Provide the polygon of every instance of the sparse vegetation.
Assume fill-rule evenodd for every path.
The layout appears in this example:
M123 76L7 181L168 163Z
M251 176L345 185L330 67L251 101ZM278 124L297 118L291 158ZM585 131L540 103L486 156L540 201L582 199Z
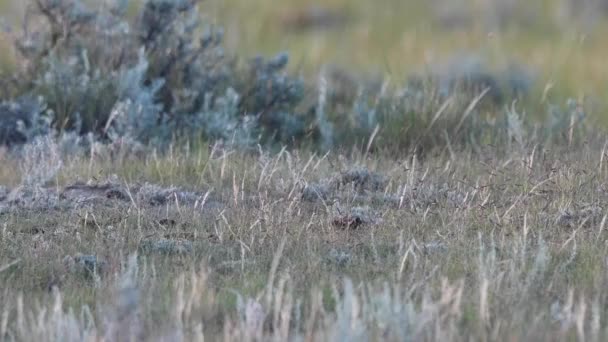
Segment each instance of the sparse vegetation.
M360 154L315 156L304 153L251 154L222 150L175 150L172 155L147 157L135 162L127 158L111 162L82 158L65 161L53 184L42 187L2 178L9 185L0 202L3 223L1 239L3 338L9 340L78 340L91 338L194 339L272 339L445 340L494 339L507 340L604 339L608 332L603 328L606 314L604 269L607 171L602 144L591 143L583 147L555 149L518 148L498 158L491 147L475 155L465 152L446 153L420 161L413 155L397 159L377 154L365 156ZM312 184L327 184L319 197L310 196ZM8 155L2 162L8 167L18 167Z
M607 143L599 114L604 105L583 97L555 97L539 69L517 63L498 67L477 54L456 56L449 62L413 72L402 82L324 63L316 73L290 68L288 53L275 53L266 59L232 48L222 29L200 11L196 0L159 0L90 2L75 0L32 0L20 33L10 31L11 53L19 57L0 67L0 341L167 340L284 341L607 340L606 226L608 195ZM482 27L506 33L514 23L532 31L544 25L517 15L525 3L512 1L438 12L444 1L436 0L426 9L440 29L470 26L471 12L484 18ZM331 7L288 12L278 20L292 35L302 30L337 30L352 23L354 12ZM590 2L581 9L572 9L572 17L584 18L586 11L601 13L603 2Z

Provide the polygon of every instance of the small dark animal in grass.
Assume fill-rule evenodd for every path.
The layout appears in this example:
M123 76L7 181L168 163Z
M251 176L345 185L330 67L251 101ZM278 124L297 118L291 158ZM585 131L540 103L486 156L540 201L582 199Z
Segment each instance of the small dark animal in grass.
M339 215L332 220L332 225L338 228L343 229L356 229L364 225L369 224L376 222L376 221L370 214L368 209L359 207L350 209L348 213L343 213L338 209Z
M333 219L332 224L337 227L343 229L356 229L361 226L364 222L361 217L357 216L348 215L344 215Z

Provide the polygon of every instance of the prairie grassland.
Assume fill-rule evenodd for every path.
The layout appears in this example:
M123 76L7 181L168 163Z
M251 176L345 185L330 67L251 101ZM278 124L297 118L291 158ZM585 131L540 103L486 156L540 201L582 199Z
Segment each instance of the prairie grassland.
M555 2L539 2L507 16L507 25L493 29L482 0L455 19L441 19L435 9L416 1L329 1L320 13L329 26L320 31L308 28L299 14L305 1L210 0L200 3L207 20L225 26L227 47L244 57L287 49L296 62L290 71L321 84L312 88L312 124L338 141L325 154L310 135L302 135L300 149L254 144L231 147L230 142L160 145L137 140L164 126L160 111L166 103L180 110L179 94L194 93L209 69L193 69L181 58L177 70L198 70L196 80L160 101L145 77L148 63L143 52L136 67L119 65L107 73L133 81L134 97L97 93L98 80L67 73L68 84L49 82L48 109L2 100L2 110L9 115L33 115L29 131L13 147L0 149L0 341L341 341L469 341L474 340L535 341L608 340L608 246L606 242L608 210L608 144L599 122L606 104L601 96L608 79L602 35L608 28L601 18L593 24L585 17L562 28ZM490 91L485 85L462 97L456 92L434 97L440 91L405 93L401 89L409 73L442 63L461 51L470 52L498 68L513 61L531 67L541 75L527 105L505 97L487 113L479 101ZM379 94L344 104L327 99L333 85L317 72L330 63L367 76L378 72L395 83L389 95L381 83ZM92 129L86 137L57 129L58 122L39 120L51 110L65 108L64 118L94 113L91 122L102 125L104 135L126 103L134 104L123 134L104 136ZM186 126L196 113L201 123L234 137L240 132L226 112L242 120L242 112L212 111L201 105L183 114ZM257 65L263 72L246 89L261 90L268 84L289 85L289 78L282 73L287 57ZM62 52L79 58L56 61L59 66L88 69L90 59L75 46L107 27L92 27ZM19 11L18 2L0 0L3 16ZM139 50L107 47L102 40L92 45L107 53ZM11 67L11 51L0 48L0 65ZM545 121L527 120L537 106L547 113ZM276 113L293 119L295 108L281 106ZM185 39L177 24L167 37ZM236 99L239 95L233 90L220 100ZM81 103L81 86L91 103ZM325 8L337 8L335 15L326 16ZM110 78L110 88L124 84ZM105 109L102 96L112 99ZM147 134L132 135L135 127Z
M4 173L1 207L0 264L0 336L6 341L155 340L410 340L604 340L607 336L606 219L608 195L608 175L605 145L589 142L576 147L518 149L498 155L489 147L480 153L462 151L419 160L414 156L391 157L361 153L314 155L295 151L269 155L262 152L245 154L216 148L175 150L167 155L112 160L101 154L64 159L58 154L33 164L7 155L2 159L3 167L29 174L31 165L47 164L46 185L22 181L15 172Z

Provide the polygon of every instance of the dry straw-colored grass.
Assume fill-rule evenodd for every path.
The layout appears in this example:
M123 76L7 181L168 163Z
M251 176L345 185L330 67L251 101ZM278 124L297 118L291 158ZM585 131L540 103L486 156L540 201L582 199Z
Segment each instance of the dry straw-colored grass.
M260 151L238 152L218 143L210 147L172 146L162 153L120 143L109 145L94 143L79 155L66 153L55 138L41 138L13 151L1 150L0 159L0 341L195 341L210 340L241 341L360 341L581 340L602 341L608 338L607 248L608 186L607 143L580 130L573 114L565 131L551 132L551 139L540 141L541 132L509 126L508 146L450 144L415 155L373 148L376 130L363 151L331 151L321 156L308 151L284 149L275 154ZM278 27L290 19L275 20L276 1L230 1L205 2L206 13L227 25L227 40L246 55L266 49L286 48L316 69L331 60L370 70L380 62L394 79L414 68L465 47L489 56L498 64L517 55L542 71L543 101L553 95L552 84L564 92L589 95L603 88L606 78L604 45L597 43L603 29L601 21L590 36L581 36L582 29L559 29L544 15L535 27L491 32L480 23L454 31L425 24L424 8L411 8L411 2L387 1L384 7L364 1L330 2L346 14L345 24L322 32L292 32L277 38ZM294 0L284 6L302 3Z
M496 156L491 147L479 154L459 152L419 160L412 156L394 157L358 154L317 156L295 151L271 155L263 153L245 154L224 149L176 150L165 155L109 160L96 155L63 160L62 167L47 184L14 184L2 194L0 224L0 336L7 341L132 340L303 340L566 340L575 339L602 340L606 337L605 223L608 198L605 147L591 143L583 147L549 150L536 147ZM15 160L4 158L2 164L16 168ZM321 195L317 197L305 195L312 188Z

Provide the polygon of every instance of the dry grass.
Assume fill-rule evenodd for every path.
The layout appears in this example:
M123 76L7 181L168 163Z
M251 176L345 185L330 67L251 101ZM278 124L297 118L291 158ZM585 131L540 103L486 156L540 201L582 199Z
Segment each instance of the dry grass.
M195 341L210 340L241 341L358 341L583 340L600 341L608 339L608 293L606 227L608 212L608 144L585 135L589 142L579 143L572 118L567 132L555 132L552 146L536 143L533 137L512 136L518 142L507 146L452 147L424 152L424 160L410 154L389 154L376 150L314 154L305 150L240 152L217 145L171 147L166 153L95 144L83 155L66 154L59 141L39 139L19 150L0 152L0 341ZM607 27L601 22L584 38L580 26L559 27L550 11L542 11L535 26L494 31L478 22L453 31L429 24L430 9L409 1L385 0L382 7L371 1L328 1L346 16L345 23L324 31L285 32L282 28L297 12L282 13L303 4L301 0L284 1L212 0L203 3L204 13L226 27L229 45L245 55L285 48L302 61L301 69L314 76L325 63L334 62L360 70L388 74L395 83L406 73L437 62L462 49L482 54L498 65L519 57L542 72L539 93L546 89L563 104L562 94L600 95L607 79L604 44L598 44Z
M124 158L111 161L96 156L64 159L60 170L48 184L14 184L2 194L0 224L0 336L7 340L178 340L301 340L476 340L605 340L606 330L605 226L608 195L605 151L601 145L588 144L584 147L551 151L535 148L496 157L490 147L481 154L460 153L418 160L412 156L394 157L358 154L317 156L295 151L276 155L240 153L218 149L182 150L138 160ZM6 156L1 163L16 170L18 161ZM305 196L312 187L322 196Z

